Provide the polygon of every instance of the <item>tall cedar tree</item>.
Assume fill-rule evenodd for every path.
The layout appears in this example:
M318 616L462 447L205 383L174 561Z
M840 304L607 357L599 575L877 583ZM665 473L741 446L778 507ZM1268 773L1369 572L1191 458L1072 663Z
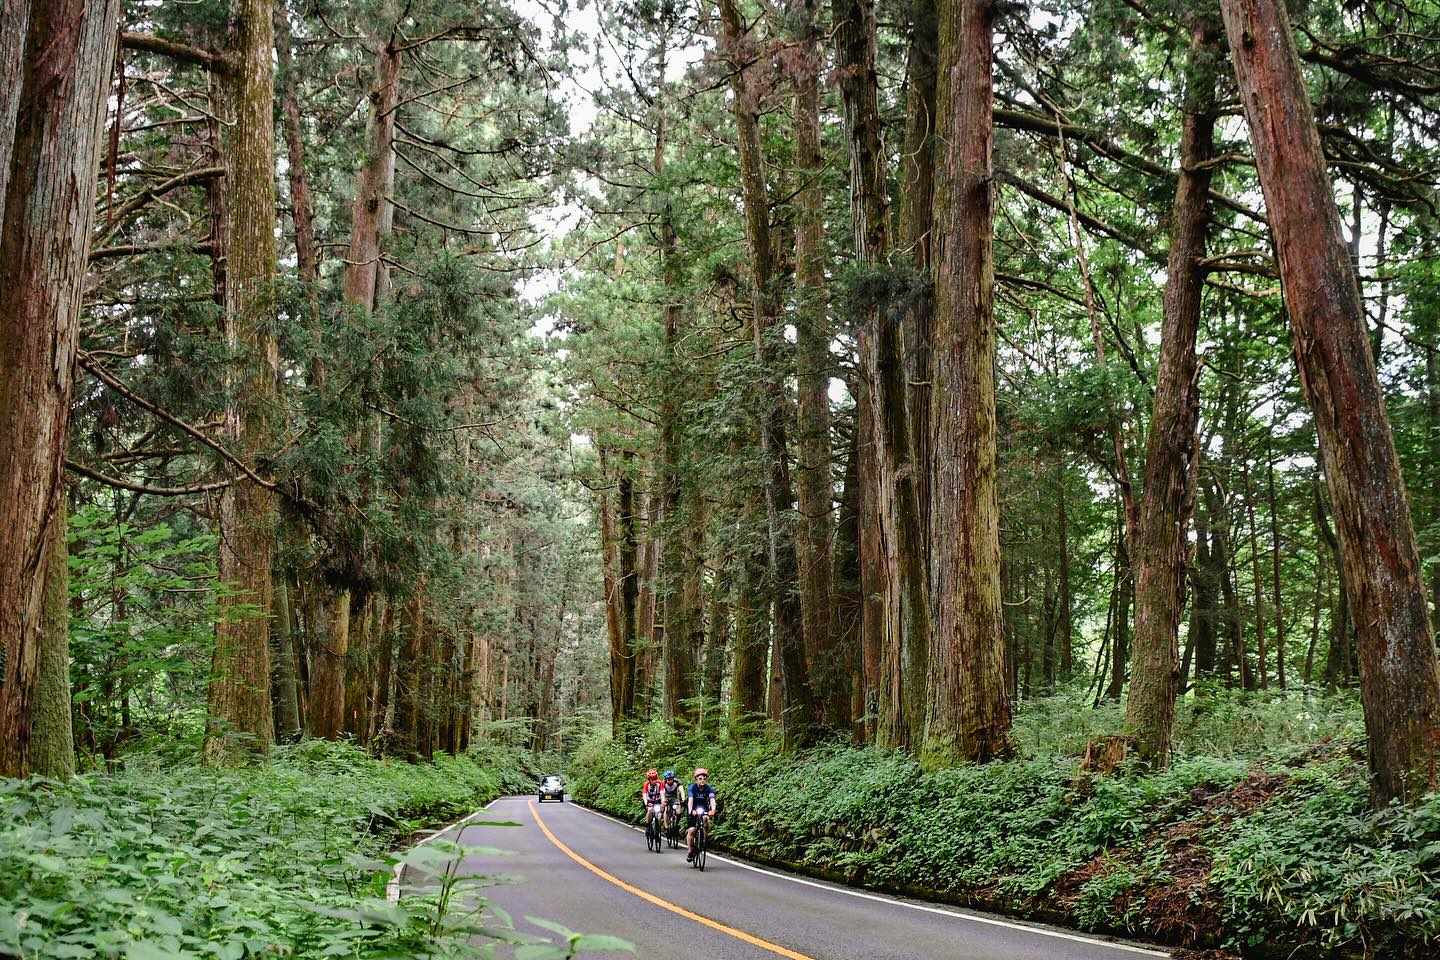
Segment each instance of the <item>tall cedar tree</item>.
M276 266L274 157L272 4L257 0L234 0L231 10L229 58L220 83L229 118L224 137L227 202L225 309L225 336L234 359L223 431L233 450L248 464L263 459L273 440L279 349L268 318ZM248 473L233 477L221 500L219 578L236 589L223 598L209 689L209 720L203 754L207 764L230 763L252 753L267 754L273 739L268 615L271 609L271 572L275 543L275 503L272 489Z
M1293 333L1302 389L1314 414L1323 468L1335 517L1342 577L1356 634L1374 802L1413 801L1435 786L1440 756L1440 685L1432 625L1427 612L1418 551L1400 467L1369 344L1355 266L1346 248L1332 186L1283 0L1222 0L1221 7L1264 195Z
M758 94L750 74L755 52L735 0L722 0L720 5L725 51L730 61L747 242L750 256L753 312L752 333L755 361L760 370L759 432L764 459L766 512L769 534L769 565L775 608L772 657L778 660L781 680L783 740L788 748L805 745L815 733L813 701L805 661L800 610L797 593L798 562L792 519L795 502L788 468L784 394L784 373L776 343L781 319L768 218L769 210L760 135Z
M982 762L1010 753L1011 708L1005 682L996 452L994 273L992 254L992 55L994 7L991 0L943 0L939 5L938 101L937 134L945 152L936 172L934 343L932 347L932 439L934 455L930 539L934 631L932 637L928 709L920 760L931 768L966 760Z
M1196 344L1204 285L1208 202L1215 117L1215 63L1220 29L1215 21L1200 19L1191 28L1178 184L1174 206L1159 361L1156 376L1154 410L1148 435L1144 488L1136 547L1134 654L1127 714L1128 730L1137 737L1140 757L1159 768L1168 764L1180 672L1178 636L1186 583L1186 536L1194 503L1198 452L1199 390Z
M42 669L57 663L41 649L47 637L60 638L44 629L46 573L53 552L65 550L62 473L85 271L89 252L98 153L115 48L118 1L42 0L29 3L5 3L0 21L0 227L0 471L0 501L5 504L6 522L0 526L0 645L4 651L4 672L0 679L0 777L29 775Z

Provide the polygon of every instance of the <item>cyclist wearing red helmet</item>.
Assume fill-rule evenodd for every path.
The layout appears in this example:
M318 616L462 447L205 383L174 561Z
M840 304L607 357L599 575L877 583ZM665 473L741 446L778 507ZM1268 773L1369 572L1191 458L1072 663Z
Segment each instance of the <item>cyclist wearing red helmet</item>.
M687 809L689 826L687 833L687 861L693 860L695 855L695 840L696 828L702 820L712 815L716 807L718 793L708 784L708 771L704 768L697 768L694 773L695 782L690 785L687 792Z
M641 798L645 813L647 827L652 817L657 819L663 815L664 786L659 777L658 770L651 769L646 772L646 781L641 790Z

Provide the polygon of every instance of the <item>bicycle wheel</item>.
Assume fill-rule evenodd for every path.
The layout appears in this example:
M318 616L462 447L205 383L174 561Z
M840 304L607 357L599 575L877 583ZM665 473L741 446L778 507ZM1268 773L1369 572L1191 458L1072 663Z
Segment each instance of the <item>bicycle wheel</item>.
M705 870L706 856L708 844L708 831L706 827L702 826L697 830L695 866L702 872Z
M656 849L656 834L653 819L647 818L645 832L646 841L647 845L647 849L652 851Z

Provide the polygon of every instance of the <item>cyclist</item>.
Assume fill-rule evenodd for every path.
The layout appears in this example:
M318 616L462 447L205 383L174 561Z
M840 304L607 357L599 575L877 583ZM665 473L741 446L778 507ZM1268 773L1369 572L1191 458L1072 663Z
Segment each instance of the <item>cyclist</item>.
M678 821L684 801L683 791L684 787L677 778L674 770L667 770L663 775L663 787L666 823L667 827L672 822Z
M717 792L708 784L708 771L703 768L697 768L694 773L695 782L690 785L687 792L687 809L689 826L687 833L687 862L692 861L695 855L695 839L697 826L714 812L717 800Z
M647 828L652 818L660 818L663 814L663 798L664 794L663 785L659 778L659 773L654 769L649 769L646 774L646 781L641 791L642 804L645 810Z

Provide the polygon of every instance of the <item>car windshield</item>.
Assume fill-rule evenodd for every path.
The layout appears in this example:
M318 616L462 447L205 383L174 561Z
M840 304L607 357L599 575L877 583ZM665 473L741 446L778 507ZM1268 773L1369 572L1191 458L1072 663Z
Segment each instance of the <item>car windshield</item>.
M558 785L560 782L560 778L556 776L547 776L544 781L545 785L550 786Z

